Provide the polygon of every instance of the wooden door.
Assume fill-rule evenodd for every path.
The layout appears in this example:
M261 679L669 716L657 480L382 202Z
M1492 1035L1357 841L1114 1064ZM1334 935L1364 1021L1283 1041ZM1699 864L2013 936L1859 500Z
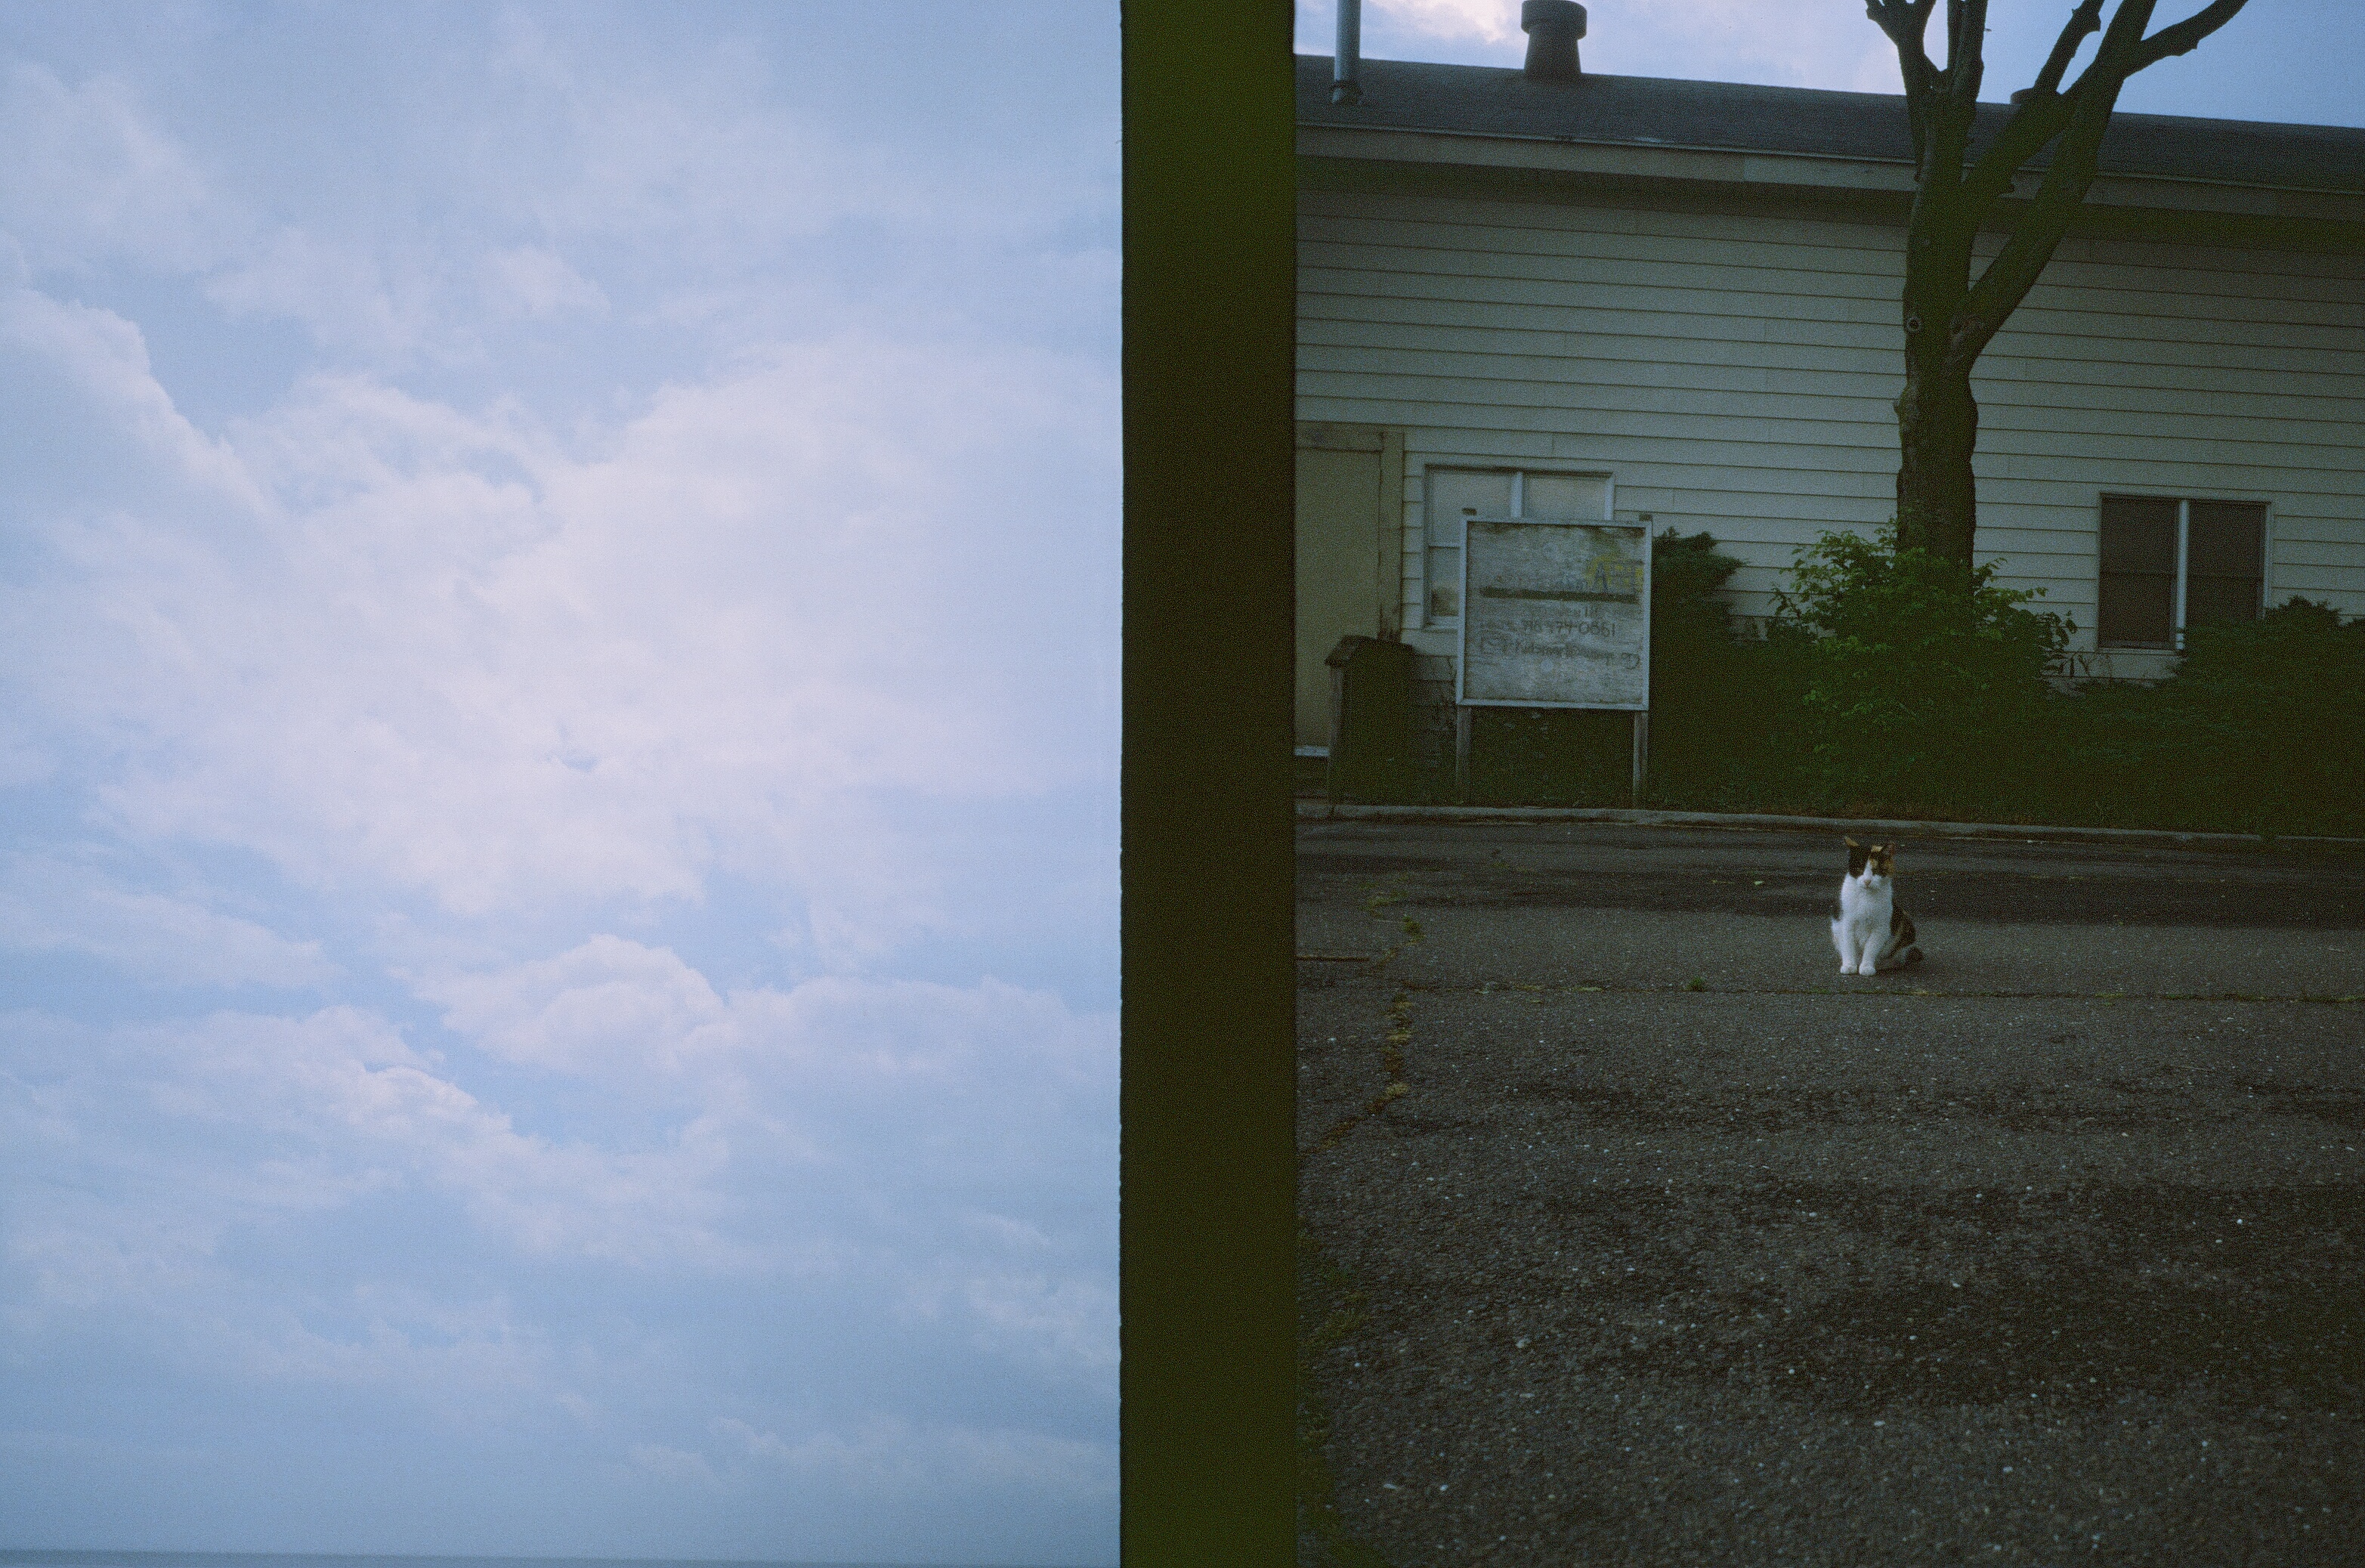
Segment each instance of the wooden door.
M1402 436L1369 427L1319 425L1300 428L1296 455L1295 745L1326 747L1330 742L1330 677L1326 659L1342 635L1392 636L1398 625L1398 538L1401 527Z

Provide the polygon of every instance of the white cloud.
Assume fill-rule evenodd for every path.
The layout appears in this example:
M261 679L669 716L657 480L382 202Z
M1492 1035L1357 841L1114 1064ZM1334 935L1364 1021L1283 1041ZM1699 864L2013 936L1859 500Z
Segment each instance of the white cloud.
M1039 992L822 979L792 990L723 993L670 953L605 936L554 958L448 982L454 1027L506 1058L577 1082L568 1135L534 1132L465 1085L469 1052L431 1058L375 1013L344 1005L294 1018L225 1012L199 1021L95 1028L20 1012L0 1022L0 1316L21 1355L55 1358L87 1341L199 1387L268 1385L418 1409L462 1428L565 1422L620 1459L619 1477L749 1505L865 1509L1098 1507L1114 1496L1115 1444L1086 1438L1115 1400L1115 1039L1112 1017L1078 1017ZM1068 1413L1044 1426L979 1426L966 1414L1014 1379ZM855 1368L892 1368L852 1394L814 1392Z
M1115 1308L1096 1218L1080 1235L1074 1215L1114 1201L1115 1050L1108 1018L1071 1016L1054 998L991 983L975 989L828 979L723 996L670 953L602 936L558 958L443 982L451 1025L499 1057L599 1083L587 1129L564 1138L521 1129L373 1012L340 1005L300 1017L224 1012L201 1020L93 1031L19 1013L3 1032L17 1185L9 1247L47 1259L43 1299L57 1305L129 1298L168 1316L230 1236L401 1192L450 1205L485 1243L511 1255L616 1268L870 1281L960 1322L977 1348L1101 1380L1114 1372ZM964 1194L966 1212L945 1214L945 1193Z
M502 1058L555 1072L638 1083L678 1075L700 1058L724 1058L740 1047L742 1036L732 1010L702 977L671 952L602 935L555 958L520 965L503 973L451 976L426 983L425 994L446 1003L445 1024Z
M628 1450L632 1465L635 1470L667 1480L691 1482L709 1488L719 1486L720 1483L712 1466L702 1454L653 1443L634 1443Z
M1810 6L1766 5L1747 0L1695 0L1680 6L1595 6L1584 49L1587 68L1613 73L1891 93L1900 91L1894 49L1857 6Z
M626 71L520 12L502 17L503 44L488 61L516 153L454 159L454 173L544 234L653 238L698 258L705 270L729 271L794 243L867 225L905 232L936 246L1022 239L1070 220L1092 196L1069 141L1039 143L1015 158L1008 147L955 142L913 149L863 127L826 120L770 91L766 67L732 48L667 58L657 70L636 59ZM520 157L533 158L538 179L523 185L512 177ZM1113 158L1091 173L1114 177Z
M90 868L47 857L19 855L0 867L0 947L29 952L79 952L103 959L140 980L166 983L227 986L252 984L289 987L322 984L340 973L315 941L291 942L255 922L217 912L191 900L129 889Z
M604 293L552 250L538 246L514 246L488 253L484 263L488 289L497 308L518 311L536 319L546 319L575 311L605 312L609 303Z
M320 886L358 875L426 891L472 914L580 897L694 898L712 868L790 879L813 890L811 930L824 959L855 965L945 921L932 875L867 799L883 788L938 800L1001 798L1107 776L1115 516L1113 388L1084 365L1028 351L921 351L860 336L752 354L711 385L667 387L639 415L578 455L511 407L469 415L360 378L314 378L284 406L209 442L172 411L127 322L19 289L6 307L9 374L63 392L46 412L69 456L50 495L84 466L74 448L117 450L119 494L104 524L71 524L44 503L42 461L16 479L60 545L55 575L5 589L16 623L45 628L17 688L56 748L123 747L137 760L105 793L132 832L241 846ZM221 519L203 532L185 526L193 507Z
M375 247L347 238L326 238L296 227L285 227L245 246L241 260L214 274L205 285L206 296L232 314L288 319L303 323L318 344L373 362L400 364L424 344L432 332L443 326L440 268L415 256L382 255Z
M759 1127L779 1156L845 1173L872 1170L887 1148L908 1142L925 1148L937 1176L958 1176L974 1198L1052 1192L1114 1156L1114 1046L1102 1018L1073 1016L1055 997L990 981L975 988L827 977L784 991L763 986L723 995L671 951L602 935L559 957L495 970L420 978L420 994L443 1005L445 1025L506 1061L606 1084L616 1093L689 1104L718 1136L733 1128ZM1041 1232L986 1208L946 1215L954 1249L1040 1262ZM1033 1274L995 1283L996 1320L1045 1315ZM990 1111L994 1103L1028 1106L1033 1125L1001 1125Z
M1113 1377L1118 1362L1117 1320L1115 1294L1102 1282L1037 1271L1008 1271L978 1275L964 1282L964 1302L980 1325L973 1340L982 1348L1004 1353L1027 1352L1052 1366L1088 1368Z
M196 431L154 378L144 337L138 326L109 310L62 301L28 286L0 287L0 452L7 458L0 487L19 539L50 546L78 564L102 562L116 546L93 526L148 513L150 550L186 554L172 538L258 513L269 501L230 448Z
M174 270L199 265L219 245L210 207L211 184L189 154L151 123L125 83L101 75L70 87L50 66L17 60L0 72L0 144L10 151L0 162L0 230L14 235L34 265L78 265L119 256Z
M712 1183L730 1154L722 1140L693 1125L653 1148L609 1147L519 1133L508 1116L436 1072L378 1015L340 1005L300 1018L224 1012L193 1023L125 1027L78 1045L87 1065L59 1059L71 1038L19 1014L7 1047L31 1086L17 1110L42 1147L20 1147L18 1246L32 1243L78 1266L53 1270L48 1299L60 1304L128 1295L169 1316L178 1299L128 1288L137 1275L166 1280L206 1270L224 1236L393 1190L413 1191L447 1199L491 1240L527 1258L572 1257L631 1266L743 1267L750 1255L715 1230L724 1202ZM114 1204L94 1208L84 1194L106 1192Z
M1520 38L1519 0L1373 0L1372 9L1418 32L1447 39L1468 38L1492 43Z

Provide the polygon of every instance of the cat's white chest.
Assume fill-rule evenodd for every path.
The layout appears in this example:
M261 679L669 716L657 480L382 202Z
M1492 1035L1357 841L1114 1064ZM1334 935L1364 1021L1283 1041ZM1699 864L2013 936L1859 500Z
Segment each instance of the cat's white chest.
M1866 879L1851 877L1844 879L1839 900L1840 922L1853 930L1888 933L1893 911L1893 887L1885 878L1875 885Z
M1834 909L1831 934L1841 960L1841 972L1872 974L1890 942L1894 905L1892 887L1886 877L1875 879L1852 875L1844 879Z

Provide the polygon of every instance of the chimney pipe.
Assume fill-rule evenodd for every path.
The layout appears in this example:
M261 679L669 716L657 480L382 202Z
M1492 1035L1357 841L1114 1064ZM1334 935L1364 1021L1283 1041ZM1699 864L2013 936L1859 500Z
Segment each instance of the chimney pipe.
M1524 72L1530 79L1542 81L1575 81L1581 76L1577 43L1586 31L1586 7L1570 0L1523 0L1520 28L1530 35Z
M1362 101L1362 95L1358 81L1360 62L1360 0L1336 0L1336 49L1331 103L1355 105Z

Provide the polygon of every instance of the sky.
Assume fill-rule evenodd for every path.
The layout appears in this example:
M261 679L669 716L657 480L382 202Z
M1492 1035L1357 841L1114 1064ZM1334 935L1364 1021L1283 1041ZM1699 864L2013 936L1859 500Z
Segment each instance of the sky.
M1117 8L1110 3L958 6L199 3L0 3L0 1546L1113 1563L1116 1524Z
M1116 1556L1117 13L1114 1L853 6L0 0L0 1546L1109 1564ZM1597 0L1584 58L1597 71L1893 91L1895 65L1857 5ZM2357 124L2365 11L2263 0L2214 40L2130 85L2127 107ZM1516 0L1370 0L1371 56L1517 64ZM2031 75L2066 5L1997 3L1990 97ZM1328 52L1328 4L1298 7L1299 48Z
M1586 0L1587 32L1579 48L1586 72L1895 94L1901 91L1895 49L1866 17L1865 0ZM2365 55L2365 8L2351 0L2256 0L2189 55L2166 59L2129 80L2117 106L2134 112L2326 125L2365 126L2365 89L2359 85L2354 63ZM1365 58L1519 66L1526 54L1518 0L1363 0L1361 49ZM1990 0L1981 100L1999 103L2033 81L2074 8L2073 0ZM1295 48L1302 53L1330 55L1336 47L1334 0L1296 0ZM2200 11L2204 0L2158 0L2151 31ZM1945 62L1944 6L1937 6L1927 48L1935 62ZM2091 59L2095 40L2088 39L2071 72Z

